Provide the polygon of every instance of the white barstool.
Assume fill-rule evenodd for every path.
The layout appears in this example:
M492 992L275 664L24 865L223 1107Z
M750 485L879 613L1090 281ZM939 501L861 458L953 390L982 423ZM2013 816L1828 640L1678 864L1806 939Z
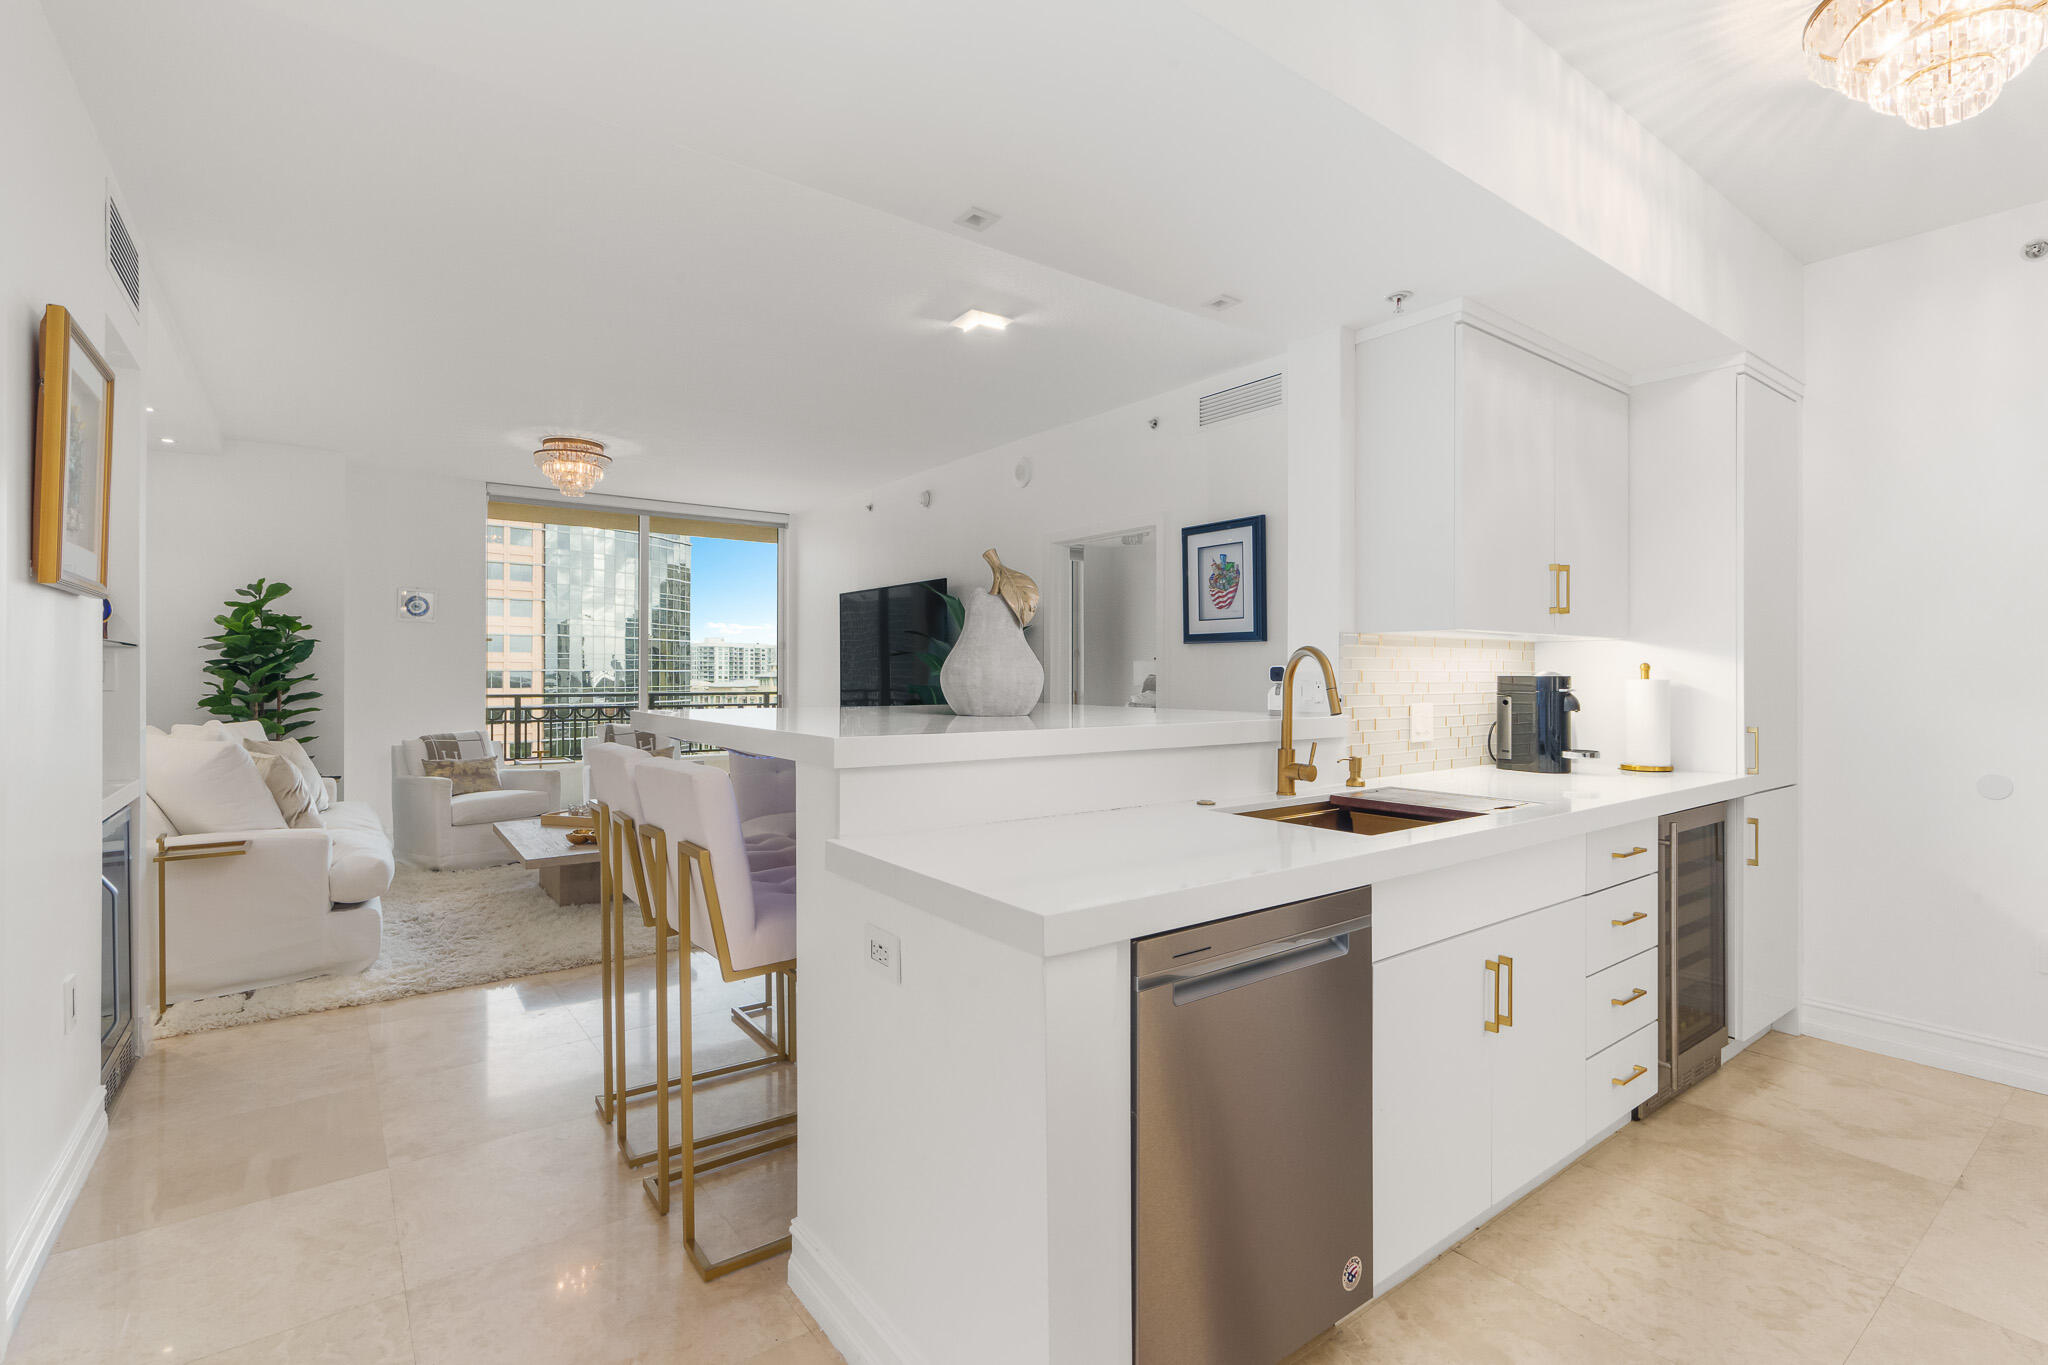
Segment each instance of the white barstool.
M656 1047L658 1074L668 1074L667 931L682 938L680 1054L693 1054L690 948L712 954L727 982L758 976L769 977L770 1033L747 1030L787 1058L794 1037L796 893L794 863L763 847L758 868L751 864L733 783L724 771L688 761L648 759L632 771L641 809L639 831L651 905L657 920ZM666 1103L658 1108L657 1173L643 1182L658 1211L669 1212L671 1183L681 1181L685 1245L702 1278L709 1280L790 1249L788 1234L720 1261L710 1260L695 1238L695 1174L795 1144L796 1113L703 1136L694 1131L694 1086L682 1087L681 1135L671 1147ZM682 1170L671 1169L676 1155L685 1156Z

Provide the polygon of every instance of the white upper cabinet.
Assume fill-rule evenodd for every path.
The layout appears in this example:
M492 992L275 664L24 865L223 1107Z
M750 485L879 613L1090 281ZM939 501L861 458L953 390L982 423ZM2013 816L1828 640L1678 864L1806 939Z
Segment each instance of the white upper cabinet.
M1788 784L1797 780L1798 522L1798 414L1795 402L1746 374L1737 380L1741 448L1742 584L1742 702L1744 718L1744 771Z
M1368 339L1358 345L1359 474L1359 629L1368 632L1486 631L1520 636L1617 636L1627 631L1629 598L1628 398L1624 393L1469 321L1447 316Z

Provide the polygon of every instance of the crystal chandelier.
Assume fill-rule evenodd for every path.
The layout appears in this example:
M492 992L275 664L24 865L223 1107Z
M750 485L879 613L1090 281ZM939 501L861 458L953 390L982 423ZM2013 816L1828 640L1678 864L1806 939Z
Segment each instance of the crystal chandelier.
M582 497L602 479L612 457L605 455L603 444L593 440L562 436L543 437L540 448L534 452L535 464L553 483L562 494L568 497Z
M2027 67L2048 41L2048 0L1823 0L1808 19L1803 38L1809 72L1816 81L1920 129L1948 126L1984 112L1997 98L2007 82Z

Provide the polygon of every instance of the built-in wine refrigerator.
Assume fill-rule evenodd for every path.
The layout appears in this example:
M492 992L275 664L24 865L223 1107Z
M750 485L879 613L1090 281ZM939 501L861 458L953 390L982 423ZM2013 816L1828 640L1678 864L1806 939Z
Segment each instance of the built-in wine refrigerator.
M1728 973L1726 805L1716 804L1662 817L1659 833L1660 924L1659 967L1662 987L1659 1026L1659 1086L1657 1094L1636 1109L1639 1118L1718 1070L1729 1037L1727 999Z

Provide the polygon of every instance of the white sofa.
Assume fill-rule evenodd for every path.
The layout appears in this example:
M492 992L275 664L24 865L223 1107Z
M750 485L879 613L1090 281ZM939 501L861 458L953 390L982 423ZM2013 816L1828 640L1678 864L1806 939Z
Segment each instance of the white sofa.
M397 855L410 864L436 870L491 866L515 861L492 827L496 821L533 817L560 807L561 769L500 766L501 790L454 795L451 779L425 775L425 743L417 738L392 746L392 807ZM497 745L490 743L491 757L498 757Z
M319 814L326 828L273 828L186 834L178 829L152 795L144 794L142 858L155 858L161 835L165 852L212 844L240 845L240 854L165 864L167 997L173 1001L226 994L318 976L359 972L376 963L381 951L382 897L395 873L391 844L374 809L360 803L336 801L329 781L330 806ZM230 734L262 738L260 722L223 727ZM158 881L150 874L147 883L153 894Z

